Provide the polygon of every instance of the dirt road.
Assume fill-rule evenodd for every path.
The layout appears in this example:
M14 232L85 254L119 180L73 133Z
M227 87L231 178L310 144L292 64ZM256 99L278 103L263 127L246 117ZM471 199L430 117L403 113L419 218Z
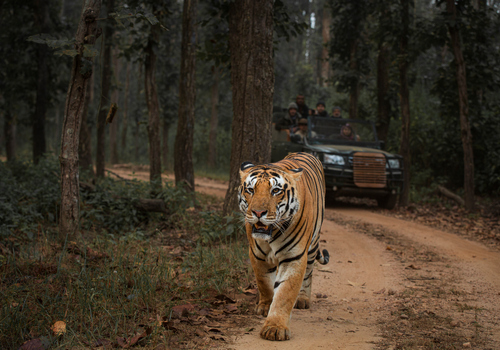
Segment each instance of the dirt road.
M325 266L318 266L314 273L313 292L313 304L310 310L293 310L291 325L292 340L285 342L270 342L259 339L259 330L264 321L263 317L249 316L250 327L243 329L233 329L233 336L230 344L223 344L220 348L241 349L411 349L500 349L500 253L475 242L470 241L450 233L384 215L384 211L374 208L364 208L341 204L326 209L326 218L322 230L322 247L327 249L331 256L330 263ZM225 195L225 183L204 179L197 179L197 191L221 197ZM148 179L147 174L136 173L134 177ZM120 176L132 176L120 170Z

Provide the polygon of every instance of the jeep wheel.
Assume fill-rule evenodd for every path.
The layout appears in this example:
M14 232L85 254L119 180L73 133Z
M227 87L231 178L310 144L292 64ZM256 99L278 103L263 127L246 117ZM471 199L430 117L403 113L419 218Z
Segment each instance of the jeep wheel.
M398 195L396 194L390 194L386 196L378 199L377 198L377 202L379 207L391 210L396 206L398 198Z

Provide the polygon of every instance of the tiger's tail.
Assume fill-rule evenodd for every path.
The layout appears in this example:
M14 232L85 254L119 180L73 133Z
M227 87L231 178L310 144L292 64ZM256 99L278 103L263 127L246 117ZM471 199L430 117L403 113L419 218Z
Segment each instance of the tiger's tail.
M329 262L329 258L330 258L329 252L325 249L323 249L323 255L321 255L321 253L319 249L318 250L317 254L316 259L320 264L325 265Z

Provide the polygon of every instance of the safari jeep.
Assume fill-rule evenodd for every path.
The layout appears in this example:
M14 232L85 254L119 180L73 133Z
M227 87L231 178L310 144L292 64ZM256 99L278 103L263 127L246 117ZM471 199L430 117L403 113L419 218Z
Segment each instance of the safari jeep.
M400 191L403 186L403 166L402 157L382 150L383 142L378 140L374 124L368 121L327 117L309 117L307 135L304 139L293 133L289 137L285 131L273 131L272 162L280 161L288 154L294 152L305 152L313 154L322 162L324 170L327 190L327 199L331 200L339 196L366 197L376 199L380 207L391 209L395 207Z

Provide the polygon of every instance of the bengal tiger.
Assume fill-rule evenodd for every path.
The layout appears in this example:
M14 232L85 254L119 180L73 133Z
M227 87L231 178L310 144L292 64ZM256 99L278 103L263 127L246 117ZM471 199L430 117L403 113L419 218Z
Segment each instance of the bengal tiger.
M238 194L239 206L245 217L245 225L249 246L249 256L255 274L259 292L259 301L256 307L256 314L268 316L260 333L262 338L270 340L290 340L289 325L293 308L304 309L310 308L313 265L316 259L323 265L329 262L329 252L323 249L323 256L319 250L319 235L324 216L325 198L325 182L322 164L316 157L306 153L292 153L279 162L257 166L249 162L244 162L240 169L241 184Z

